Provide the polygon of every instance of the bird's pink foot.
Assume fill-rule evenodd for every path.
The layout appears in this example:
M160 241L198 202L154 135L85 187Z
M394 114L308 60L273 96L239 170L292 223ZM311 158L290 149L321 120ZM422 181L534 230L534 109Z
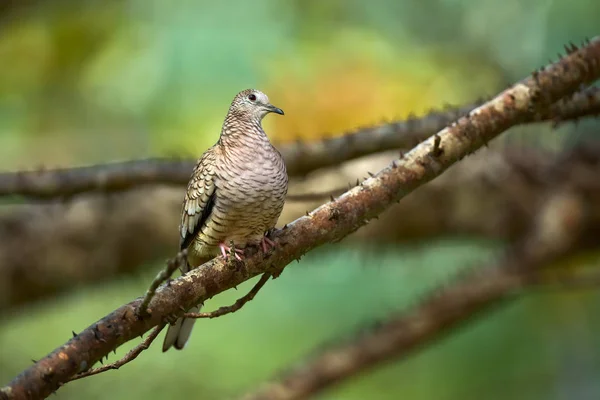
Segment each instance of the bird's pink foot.
M225 259L226 260L228 260L230 254L233 248L233 253L235 257L238 261L242 261L243 260L242 256L244 256L244 251L241 249L236 249L238 248L228 246L223 243L222 242L219 246L221 253Z
M271 249L277 246L277 244L266 236L263 236L261 240L261 245L264 253L266 254L269 250L271 247Z

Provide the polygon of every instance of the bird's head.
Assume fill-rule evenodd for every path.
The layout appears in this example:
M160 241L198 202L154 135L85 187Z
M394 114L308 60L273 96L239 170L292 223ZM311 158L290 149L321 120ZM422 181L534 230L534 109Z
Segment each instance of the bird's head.
M235 114L239 116L245 116L249 117L253 120L260 121L269 113L273 112L284 116L283 110L271 104L266 94L256 89L247 89L237 94L232 103L230 109L230 114Z

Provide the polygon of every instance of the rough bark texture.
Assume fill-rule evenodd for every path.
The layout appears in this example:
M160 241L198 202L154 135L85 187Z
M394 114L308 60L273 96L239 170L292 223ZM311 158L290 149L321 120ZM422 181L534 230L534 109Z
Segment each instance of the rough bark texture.
M276 233L273 238L280 246L271 255L249 254L244 265L228 265L219 257L160 288L150 303L151 316L141 319L135 311L142 299L134 300L93 324L23 372L0 391L1 397L14 399L41 398L49 395L75 374L90 367L119 345L138 336L161 323L169 315L181 313L181 306L185 309L235 286L257 275L267 272L277 275L288 264L316 247L337 241L354 231L415 189L439 175L456 162L484 145L502 132L562 98L573 93L583 84L589 83L600 77L600 39L596 39L580 49L571 49L570 54L561 60L508 89L418 146L403 157L335 200L325 204Z

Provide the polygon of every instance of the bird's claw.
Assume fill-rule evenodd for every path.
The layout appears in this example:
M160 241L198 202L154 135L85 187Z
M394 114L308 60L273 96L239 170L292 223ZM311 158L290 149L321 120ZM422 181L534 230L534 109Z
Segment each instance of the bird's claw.
M244 251L241 249L236 249L232 242L231 245L232 246L228 246L223 243L222 242L219 246L222 255L226 261L229 261L231 255L232 256L237 260L240 261L243 261Z
M179 317L174 314L171 314L164 317L165 321L169 323L171 325L175 324Z
M269 239L266 235L261 238L261 246L264 253L267 254L269 250L274 248L278 245L274 241L270 239Z

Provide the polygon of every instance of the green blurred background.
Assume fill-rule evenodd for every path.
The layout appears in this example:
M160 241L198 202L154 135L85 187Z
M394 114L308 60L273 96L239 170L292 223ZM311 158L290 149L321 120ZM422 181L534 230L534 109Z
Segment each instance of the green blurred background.
M170 1L161 0L83 1L65 0L49 2L29 0L0 8L0 170L74 165L151 156L197 156L217 139L222 120L233 96L240 90L253 86L266 92L273 103L285 110L286 117L265 119L265 129L277 144L301 138L310 140L449 104L460 105L494 93L554 58L565 43L597 35L600 4L597 0L546 1L386 0L274 1ZM473 238L447 239L419 245L373 246L330 245L311 253L262 290L259 296L242 311L216 320L199 321L186 351L162 354L158 343L125 368L65 385L56 396L61 399L199 398L220 399L239 394L310 352L315 346L344 337L348 332L410 305L460 267L475 265L493 256L502 245ZM355 379L323 395L326 399L506 399L600 399L600 323L598 296L590 291L528 295L510 306L488 316L401 363L389 365ZM106 313L143 292L161 264L159 260L133 276L76 291L0 315L0 381L6 382L31 363ZM566 125L559 132L536 128L544 136L543 145L561 147L597 131L589 122L576 127ZM250 287L251 283L207 303L208 309L230 302ZM123 346L111 362L131 347Z

